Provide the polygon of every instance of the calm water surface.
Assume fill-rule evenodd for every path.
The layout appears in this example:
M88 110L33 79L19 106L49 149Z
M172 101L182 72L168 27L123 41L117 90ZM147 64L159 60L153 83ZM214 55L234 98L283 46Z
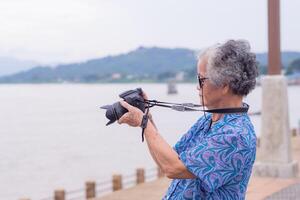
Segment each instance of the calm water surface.
M91 85L80 84L68 85L42 84L40 85L0 85L0 138L0 198L8 200L18 199L25 196L35 199L39 199L52 195L54 189L61 187L70 190L84 187L84 182L91 179L98 181L110 179L112 173L132 174L137 167L151 168L155 166L147 150L146 144L141 142L141 129L117 124L106 127L105 111L99 109L100 105L110 104L118 100L118 94L126 90L141 87L147 92L150 99L174 102L190 102L199 103L199 99L195 84L178 84L179 95L166 95L166 84L113 84ZM179 138L202 114L197 112L182 113L162 108L152 108L153 115L161 134L172 146ZM289 97L290 123L292 127L296 127L299 119L300 103L300 87L288 87ZM244 100L251 105L250 112L260 111L261 107L261 88L258 87ZM260 131L260 116L251 117L258 136Z

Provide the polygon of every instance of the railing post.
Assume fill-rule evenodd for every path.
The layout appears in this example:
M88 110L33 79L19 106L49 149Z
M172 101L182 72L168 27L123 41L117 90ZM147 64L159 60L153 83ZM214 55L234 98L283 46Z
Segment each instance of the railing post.
M162 169L159 167L157 169L157 174L158 178L160 178L164 176Z
M65 190L63 189L57 189L56 191L55 189L54 196L54 200L65 200Z
M255 146L260 147L260 142L261 142L259 137L257 137L257 145Z
M292 130L292 135L293 137L297 136L297 130L298 129L294 128Z
M138 168L136 171L136 184L144 183L145 181L145 170L142 168Z
M96 185L95 181L87 181L86 184L86 199L93 198L97 197L96 196Z
M113 176L113 181L112 179L113 185L113 191L121 190L122 188L122 175L118 174L114 175Z
M298 133L300 136L300 120L298 120Z

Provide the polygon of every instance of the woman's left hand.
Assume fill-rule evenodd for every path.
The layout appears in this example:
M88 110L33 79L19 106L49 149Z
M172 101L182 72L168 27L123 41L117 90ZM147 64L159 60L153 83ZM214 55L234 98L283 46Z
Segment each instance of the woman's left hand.
M125 123L129 125L129 126L136 127L141 126L142 119L144 114L141 110L129 104L125 101L120 101L120 104L129 111L123 115L118 121L119 124Z

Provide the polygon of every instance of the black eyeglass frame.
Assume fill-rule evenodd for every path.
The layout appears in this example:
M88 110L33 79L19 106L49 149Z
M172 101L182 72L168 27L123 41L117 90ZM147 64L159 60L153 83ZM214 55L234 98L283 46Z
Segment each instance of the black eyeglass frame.
M204 84L204 82L206 79L210 79L206 77L200 77L200 76L198 73L197 78L199 83L199 87L202 88L203 88Z

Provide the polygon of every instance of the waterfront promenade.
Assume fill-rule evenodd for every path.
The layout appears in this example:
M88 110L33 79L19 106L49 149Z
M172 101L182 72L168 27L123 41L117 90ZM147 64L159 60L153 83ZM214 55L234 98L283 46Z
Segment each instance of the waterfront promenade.
M136 186L132 188L121 190L100 198L96 198L96 200L136 200L140 199L147 200L157 200L162 198L167 189L170 182L169 178L161 178L151 182L141 184ZM297 178L290 179L274 178L260 177L256 177L252 176L250 180L249 185L247 189L246 198L248 200L257 200L264 199L284 189L296 184L300 184L300 179L299 174ZM300 135L292 138L293 158L300 163ZM292 199L288 197L283 199ZM300 192L300 189L296 190Z

